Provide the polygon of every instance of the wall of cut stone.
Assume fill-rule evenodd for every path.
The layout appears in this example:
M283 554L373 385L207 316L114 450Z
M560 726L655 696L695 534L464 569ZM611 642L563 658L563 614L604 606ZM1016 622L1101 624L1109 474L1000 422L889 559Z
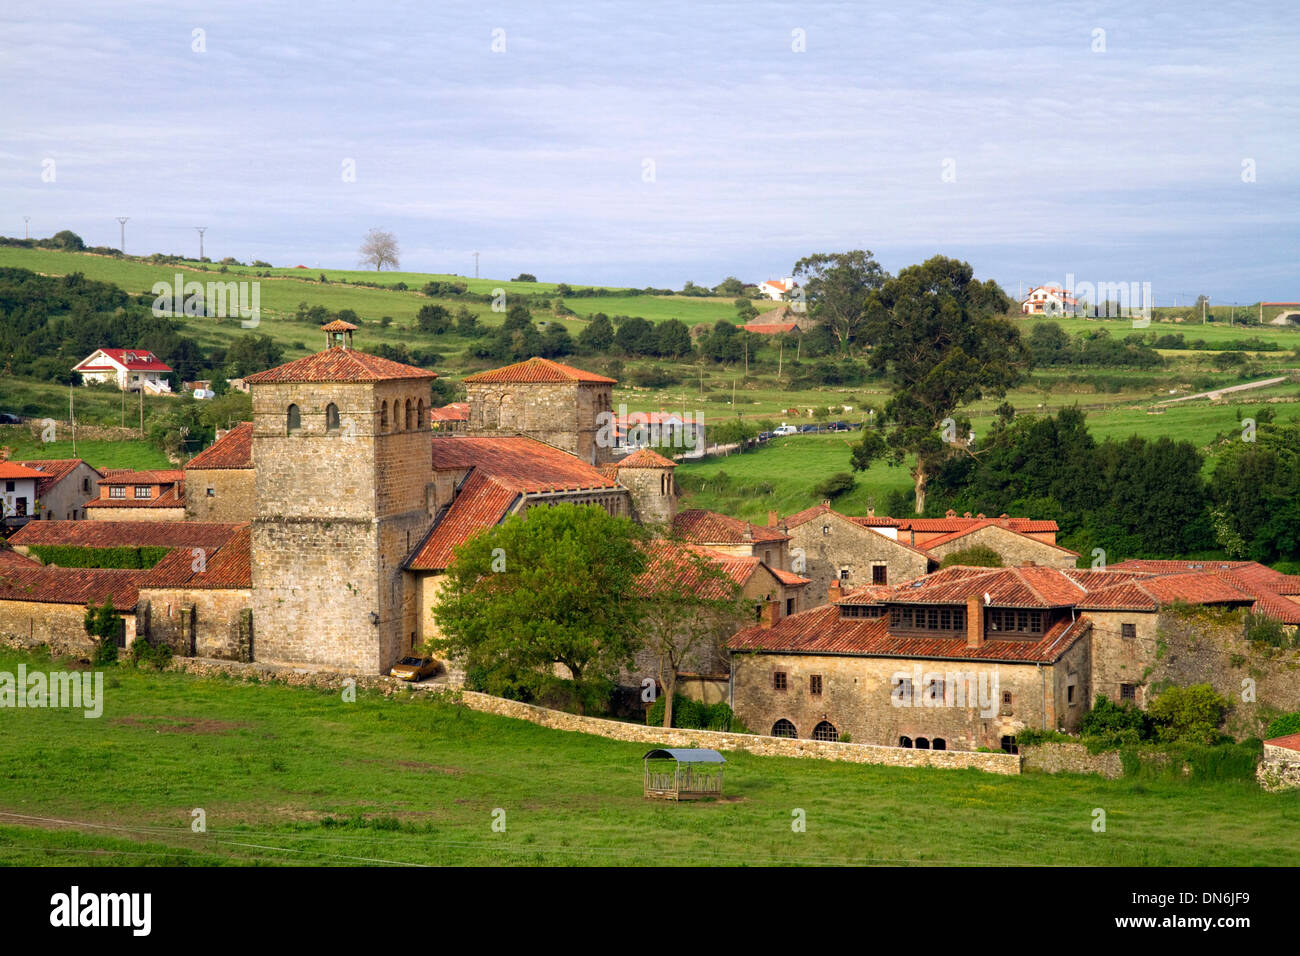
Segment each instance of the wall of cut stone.
M250 522L257 512L255 475L253 469L195 469L186 471L185 512L187 521ZM214 493L209 496L209 488Z
M882 563L886 569L886 584L897 585L924 575L929 565L926 556L904 547L880 534L833 515L825 515L788 530L791 537L789 548L793 561L797 561L802 551L804 569L794 568L795 572L813 581L806 589L806 607L815 607L827 604L830 584L839 578L840 568L848 567L851 576L842 583L847 589L872 584L872 566ZM823 527L829 527L829 533L823 533Z

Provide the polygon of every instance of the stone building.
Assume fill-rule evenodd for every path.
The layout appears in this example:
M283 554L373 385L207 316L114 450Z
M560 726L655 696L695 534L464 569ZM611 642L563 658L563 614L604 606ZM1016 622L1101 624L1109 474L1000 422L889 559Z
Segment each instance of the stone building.
M331 343L325 351L246 377L254 403L252 440L257 509L252 525L251 557L252 607L257 659L316 663L369 673L385 672L410 647L406 636L415 630L416 608L404 585L402 564L433 523L435 499L428 411L432 372L351 349L351 329L324 327Z
M912 580L937 567L937 561L923 551L881 532L878 527L861 523L863 519L850 518L833 510L828 501L782 520L772 513L768 527L783 527L790 540L790 551L795 570L811 581L809 591L815 603L823 602L833 582L846 589L867 585L886 586Z
M463 379L470 411L466 432L471 435L521 435L534 438L567 452L594 466L610 461L615 438L612 417L612 390L615 380L547 359L533 358L513 365L472 375Z
M1004 515L996 519L985 519L949 533L935 536L924 535L918 548L940 563L947 556L977 547L986 547L998 554L1005 567L1029 563L1058 568L1073 568L1077 566L1078 553L1044 539L1050 533L1054 540L1054 532L1032 534L1017 530L1010 525L1013 520Z
M1256 776L1262 788L1272 791L1292 789L1300 789L1300 733L1270 739L1263 741L1263 758L1257 768Z
M607 473L612 473L620 484L629 490L633 506L633 514L638 522L649 525L670 526L676 517L678 496L674 476L675 463L649 448L642 448L616 463L606 466Z
M139 471L128 469L106 469L98 483L99 496L86 502L84 508L85 517L92 520L169 521L183 521L186 517L184 498L184 471L177 469Z
M186 493L185 498L186 519L192 521L242 522L252 520L256 513L255 472L252 457L253 424L245 421L225 432L219 431L215 442L188 462L184 468Z

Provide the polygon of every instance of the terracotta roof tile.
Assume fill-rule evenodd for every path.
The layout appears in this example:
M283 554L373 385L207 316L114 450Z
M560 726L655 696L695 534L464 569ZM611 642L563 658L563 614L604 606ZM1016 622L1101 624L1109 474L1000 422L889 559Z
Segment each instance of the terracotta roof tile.
M37 481L37 494L42 497L46 496L50 490L76 469L79 465L84 464L84 460L77 458L70 459L38 460L30 460L19 463L39 471L47 476ZM97 474L102 474L93 468Z
M462 379L466 383L583 383L616 384L616 380L544 358L534 357L524 361L500 368L477 373Z
M789 536L774 529L760 526L715 512L698 509L689 509L676 515L673 525L676 534L688 542L705 545L726 544L747 544L755 542L777 542L789 540ZM747 530L751 538L744 537Z
M784 585L791 587L801 587L811 583L811 579L805 578L793 573L774 567L769 566L769 571Z
M88 547L201 547L215 550L225 544L244 525L236 523L193 522L183 521L148 521L72 520L68 521L34 521L27 524L9 539L12 545L70 545Z
M653 597L658 594L688 591L699 594L706 599L717 600L727 597L727 590L720 581L703 575L697 565L687 556L694 554L714 562L726 577L740 587L745 585L761 563L758 558L732 556L703 547L659 539L650 543L646 569L638 577L634 590L641 597Z
M1300 751L1300 733L1299 733L1268 739L1262 742L1266 745L1297 751Z
M40 566L39 562L20 554L8 547L0 547L0 572L9 569L22 569Z
M521 436L493 437L455 435L431 439L434 471L478 469L501 484L518 492L537 493L571 490L620 488L618 483L599 469L566 452L531 438Z
M111 597L116 610L132 610L138 601L138 583L147 572L134 570L43 567L6 569L0 573L0 600L6 600L85 605L91 602L102 604L105 599Z
M326 324L321 326L321 330L328 333L341 332L356 331L359 327L344 320L336 319Z
M183 481L185 474L183 469L144 470L115 469L103 471L104 476L97 484L168 484Z
M917 548L928 551L935 547L958 540L980 530L991 527L999 528L1010 533L1026 538L1039 544L1077 557L1078 553L1059 545L1033 538L1009 524L1002 524L994 519L986 519L974 523L967 527L950 532L918 543Z
M647 447L634 452L615 464L615 468L677 468L677 463L666 458Z
M339 346L335 346L323 351L244 378L244 383L255 384L332 382L349 383L368 383L392 380L432 379L438 377L435 372Z
M150 499L135 499L131 497L117 499L109 498L99 498L91 500L86 503L85 508L104 509L134 509L145 508L184 509L183 487L178 483L167 488L157 497Z
M38 481L44 477L44 473L34 468L28 467L17 462L5 460L0 462L0 479L14 480L33 479Z
M252 455L252 445L253 425L249 422L243 422L231 429L223 437L191 459L186 466L186 470L219 469L249 469L253 468Z
M138 588L227 588L238 589L251 587L251 529L244 524L214 551L200 547L176 547L139 581Z
M455 549L480 532L502 522L522 493L498 481L486 472L475 468L462 484L450 506L438 515L429 534L406 564L407 569L418 571L440 571L445 569L452 560Z
M900 529L926 533L948 533L962 530L981 522L999 523L997 518L959 517L944 517L942 518L904 518L898 520ZM1021 518L1007 518L1005 526L1022 533L1039 533L1060 531L1056 521Z

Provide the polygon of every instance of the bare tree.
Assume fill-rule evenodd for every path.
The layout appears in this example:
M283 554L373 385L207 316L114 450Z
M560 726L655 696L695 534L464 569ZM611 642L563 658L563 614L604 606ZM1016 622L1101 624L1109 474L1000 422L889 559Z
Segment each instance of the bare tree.
M392 233L373 227L363 240L360 249L360 264L368 266L373 264L377 272L386 265L394 270L400 267L399 259L400 251L397 239Z

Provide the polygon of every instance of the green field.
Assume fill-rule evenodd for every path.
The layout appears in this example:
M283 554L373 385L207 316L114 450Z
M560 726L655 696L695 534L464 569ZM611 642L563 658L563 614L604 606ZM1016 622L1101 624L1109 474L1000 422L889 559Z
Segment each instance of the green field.
M415 695L359 694L354 704L326 691L141 672L118 666L107 673L103 716L93 720L69 710L5 709L0 727L0 863L13 865L176 864L239 863L329 865L368 863L479 865L962 865L1291 865L1300 851L1300 794L1265 794L1251 782L1113 781L1081 776L1000 777L972 771L890 768L728 753L724 801L680 806L642 799L640 758L647 746L549 730ZM0 670L50 669L48 661L0 652ZM1092 832L1093 809L1107 811L1106 833ZM207 833L191 832L194 809L205 812ZM806 833L791 830L794 810L806 813ZM491 829L496 810L504 811L505 833Z

